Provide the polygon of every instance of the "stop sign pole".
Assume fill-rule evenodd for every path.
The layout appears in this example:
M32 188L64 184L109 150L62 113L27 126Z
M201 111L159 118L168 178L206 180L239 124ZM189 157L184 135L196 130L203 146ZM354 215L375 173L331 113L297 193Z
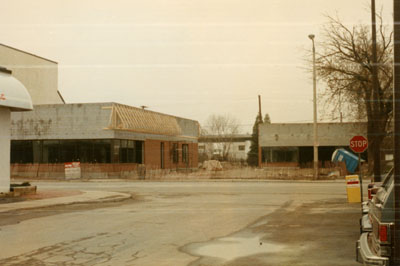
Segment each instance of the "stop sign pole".
M354 136L350 141L350 149L354 152L358 154L359 175L360 179L360 187L361 201L361 205L363 201L363 189L362 180L361 161L361 153L363 153L368 147L368 141L365 137L361 136Z

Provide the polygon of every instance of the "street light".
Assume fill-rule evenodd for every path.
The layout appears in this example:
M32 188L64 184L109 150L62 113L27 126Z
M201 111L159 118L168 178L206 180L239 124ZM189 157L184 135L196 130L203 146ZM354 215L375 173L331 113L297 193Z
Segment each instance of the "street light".
M314 137L313 142L314 156L314 179L318 179L318 140L317 119L317 109L316 88L316 73L315 52L315 45L314 41L315 35L313 34L309 34L311 35L307 35L312 42L313 48L313 132Z

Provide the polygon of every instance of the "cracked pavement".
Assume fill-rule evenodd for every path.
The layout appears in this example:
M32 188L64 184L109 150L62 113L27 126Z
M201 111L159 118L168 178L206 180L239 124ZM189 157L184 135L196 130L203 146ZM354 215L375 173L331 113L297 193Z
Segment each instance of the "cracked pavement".
M212 265L358 265L354 260L354 243L358 236L358 220L360 213L360 204L346 204L345 184L340 182L119 182L97 184L89 183L51 183L41 182L38 186L71 189L83 186L87 189L126 192L133 194L135 198L122 202L81 204L12 212L0 214L0 235L0 265L175 265L189 265L193 266ZM232 241L243 239L256 239L264 248L259 251L235 252L232 248ZM201 253L215 243L228 245L221 249L232 249L232 253L220 257ZM254 247L246 243L246 248L256 249L257 243ZM268 251L268 247L274 248L272 253Z

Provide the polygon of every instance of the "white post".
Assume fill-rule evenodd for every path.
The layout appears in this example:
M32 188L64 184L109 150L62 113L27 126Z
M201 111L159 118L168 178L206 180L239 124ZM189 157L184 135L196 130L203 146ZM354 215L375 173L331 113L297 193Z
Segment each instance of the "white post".
M6 193L10 192L10 148L11 134L10 130L11 120L11 113L10 108L0 107L0 193Z

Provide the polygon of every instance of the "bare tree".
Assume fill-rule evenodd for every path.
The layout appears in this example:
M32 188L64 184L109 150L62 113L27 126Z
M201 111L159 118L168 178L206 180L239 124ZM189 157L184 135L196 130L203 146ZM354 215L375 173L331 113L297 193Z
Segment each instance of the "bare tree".
M370 162L373 157L375 163L380 163L380 147L387 130L393 107L392 97L393 63L393 53L392 32L388 33L388 31L383 24L381 16L378 16L379 20L378 38L377 45L377 59L379 72L378 81L378 88L374 91L372 81L372 44L370 28L368 25L360 25L349 28L344 25L339 19L328 16L328 22L323 29L323 41L319 44L317 64L318 77L327 84L327 89L324 96L331 103L335 103L333 110L336 113L338 108L345 109L344 107L353 114L353 118L360 120L366 120L368 125L367 130L368 139L370 143L369 156ZM375 176L380 175L380 173L375 173Z
M202 130L202 135L207 135L213 139L214 143L221 152L221 156L224 161L230 159L232 144L235 135L239 133L239 121L235 118L229 115L221 115L212 114L208 118Z

